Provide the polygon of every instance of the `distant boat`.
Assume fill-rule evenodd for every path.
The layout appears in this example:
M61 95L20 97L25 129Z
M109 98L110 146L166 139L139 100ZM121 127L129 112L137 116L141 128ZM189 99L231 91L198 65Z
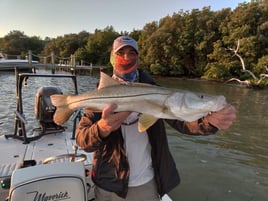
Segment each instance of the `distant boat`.
M29 60L25 59L9 59L1 58L0 61L0 71L14 71L15 67L19 69L21 70L19 71L31 71L32 69L32 67L30 65ZM36 61L32 61L32 64L37 64L40 62Z

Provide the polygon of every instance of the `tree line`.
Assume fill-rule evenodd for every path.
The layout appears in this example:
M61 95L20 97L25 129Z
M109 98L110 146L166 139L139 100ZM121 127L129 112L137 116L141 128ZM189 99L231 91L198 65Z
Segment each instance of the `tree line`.
M221 79L225 80L235 77L242 80L250 78L249 74L242 70L241 62L230 49L235 48L240 41L239 54L244 60L246 68L255 74L260 74L267 73L268 57L268 0L252 0L251 2L239 4L235 9L225 8L218 11L213 11L208 7L186 11L181 10L171 15L166 16L157 21L150 22L145 25L142 30L134 30L130 32L116 32L112 26L108 26L102 30L96 28L93 34L83 30L77 34L68 34L54 38L46 37L44 40L37 36L30 37L24 34L24 32L16 30L12 31L2 38L0 38L0 50L9 55L18 55L25 56L28 50L32 50L33 54L38 55L50 55L52 51L59 57L68 58L73 53L76 57L76 61L82 61L86 64L93 64L110 66L109 61L111 46L115 38L121 35L128 35L137 40L140 48L139 57L140 67L155 75L170 76L176 76L199 77L210 79Z

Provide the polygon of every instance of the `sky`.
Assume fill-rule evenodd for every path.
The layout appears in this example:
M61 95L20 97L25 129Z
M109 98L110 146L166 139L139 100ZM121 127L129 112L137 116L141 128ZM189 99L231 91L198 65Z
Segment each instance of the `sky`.
M102 30L108 26L112 26L118 32L125 31L130 32L134 30L141 30L146 24L155 21L159 21L162 17L170 16L174 13L190 11L193 9L197 9L201 10L209 5L212 11L217 11L223 8L228 8L235 9L241 3L250 1L248 0L131 0L71 0L0 0L0 37L3 37L11 31L17 30L23 32L28 36L38 36L43 39L46 37L55 38L66 34L84 32L94 33L95 29Z

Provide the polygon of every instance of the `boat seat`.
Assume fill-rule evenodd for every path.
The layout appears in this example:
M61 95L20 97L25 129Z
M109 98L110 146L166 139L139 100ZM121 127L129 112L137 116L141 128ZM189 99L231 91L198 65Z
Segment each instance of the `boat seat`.
M34 111L36 119L39 121L40 128L36 129L35 130L35 131L39 129L41 132L41 134L46 134L58 132L63 132L65 129L61 126L57 125L53 120L53 116L56 110L56 107L51 103L50 96L54 94L62 94L61 89L58 87L47 86L49 87L43 87L39 88L36 94L35 99L35 107Z
M85 170L83 162L64 162L62 163L56 163L42 164L25 168L15 170L11 177L11 184L8 199L8 201L37 200L57 200L80 201L87 201L87 190L85 178Z

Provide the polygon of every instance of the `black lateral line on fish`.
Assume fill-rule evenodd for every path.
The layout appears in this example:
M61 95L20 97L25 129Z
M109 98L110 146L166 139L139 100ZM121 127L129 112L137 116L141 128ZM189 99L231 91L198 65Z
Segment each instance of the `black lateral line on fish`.
M116 99L130 97L134 97L148 95L166 95L169 93L147 93L143 94L130 95L114 96L104 96L92 97L88 97L84 99L81 99L77 101L74 101L68 104L71 104L84 101L88 100L101 99L107 99L111 98Z

